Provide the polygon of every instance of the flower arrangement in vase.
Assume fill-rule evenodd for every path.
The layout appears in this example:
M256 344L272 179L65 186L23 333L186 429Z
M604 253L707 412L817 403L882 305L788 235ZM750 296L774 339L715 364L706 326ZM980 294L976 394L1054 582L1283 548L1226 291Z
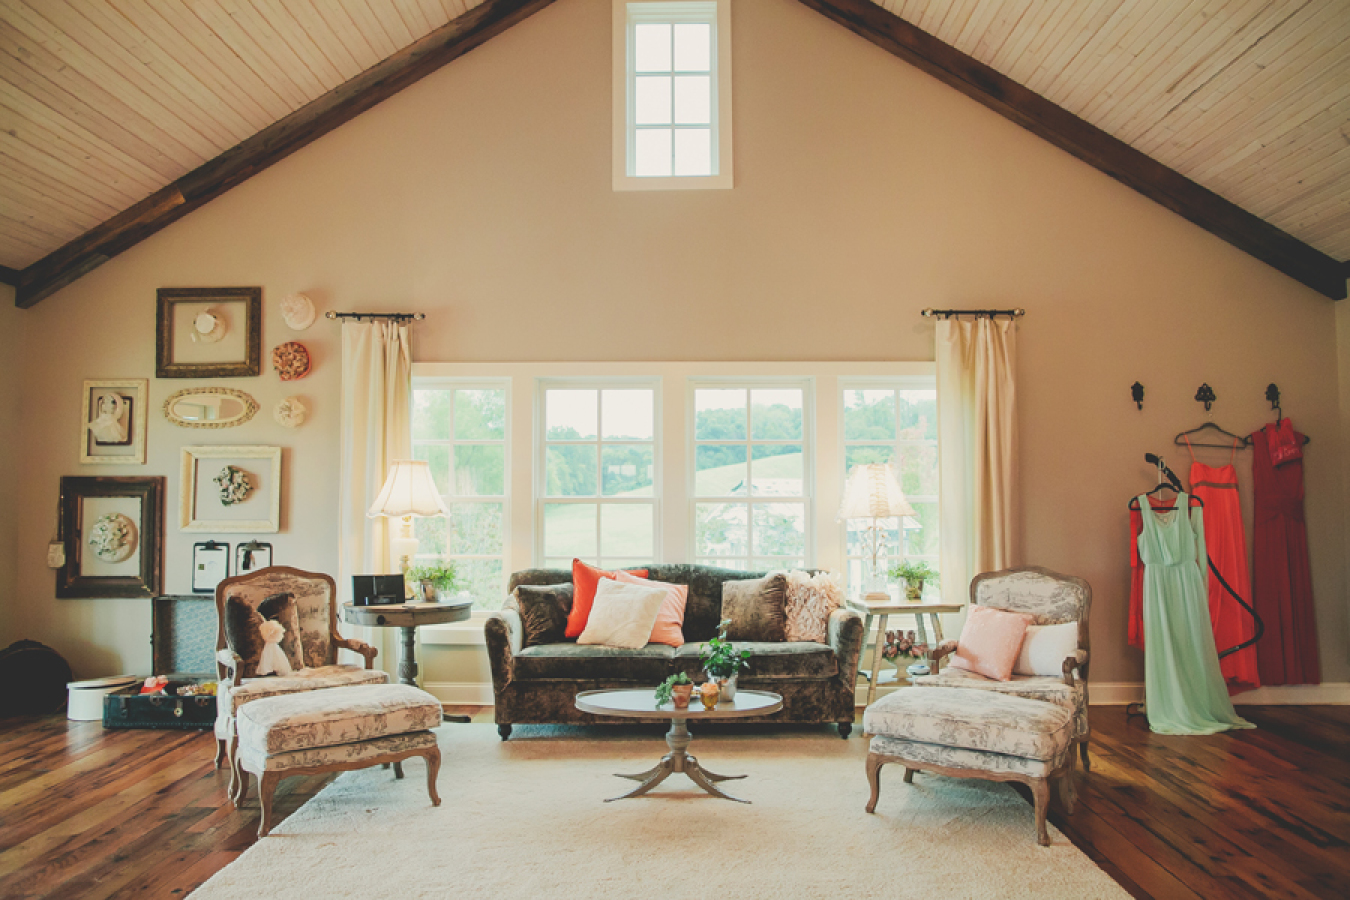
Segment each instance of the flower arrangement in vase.
M405 581L420 584L419 599L423 602L437 602L440 593L450 590L454 586L457 576L455 563L444 559L439 559L431 563L410 567L405 574Z
M904 591L907 601L911 603L921 603L924 586L927 580L937 581L939 576L937 571L930 568L926 562L920 561L916 562L906 561L892 567L887 573L893 579L904 580Z

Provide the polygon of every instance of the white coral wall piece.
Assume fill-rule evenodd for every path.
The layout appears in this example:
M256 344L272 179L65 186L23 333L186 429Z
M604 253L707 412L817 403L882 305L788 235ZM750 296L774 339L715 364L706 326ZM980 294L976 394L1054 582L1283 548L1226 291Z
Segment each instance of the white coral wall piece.
M306 420L307 409L299 397L292 396L283 399L276 404L273 415L276 422L284 427L297 428Z

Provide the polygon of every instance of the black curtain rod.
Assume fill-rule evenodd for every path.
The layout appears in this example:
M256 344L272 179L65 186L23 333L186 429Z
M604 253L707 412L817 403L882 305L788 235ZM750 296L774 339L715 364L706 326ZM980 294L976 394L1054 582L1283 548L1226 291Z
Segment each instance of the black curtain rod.
M936 309L928 308L921 311L923 317L946 317L966 315L994 317L1005 315L1011 318L1016 318L1026 315L1026 310L1022 308L1010 309Z
M358 323L363 319L390 319L396 322L411 321L419 321L426 318L426 313L411 313L359 312L337 312L329 311L325 313L325 317L331 320L348 319L356 319Z

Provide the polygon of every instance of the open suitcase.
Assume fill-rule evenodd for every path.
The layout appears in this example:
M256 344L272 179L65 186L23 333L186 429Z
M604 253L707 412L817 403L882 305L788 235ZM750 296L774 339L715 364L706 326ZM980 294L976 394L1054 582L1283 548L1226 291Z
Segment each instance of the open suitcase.
M215 680L214 652L217 624L214 595L186 595L182 596L161 596L153 598L152 655L154 674L164 674L173 682L197 683ZM214 695L174 696L161 693L141 695L139 684L108 694L103 701L103 724L105 728L201 729L213 727L216 717L217 699Z

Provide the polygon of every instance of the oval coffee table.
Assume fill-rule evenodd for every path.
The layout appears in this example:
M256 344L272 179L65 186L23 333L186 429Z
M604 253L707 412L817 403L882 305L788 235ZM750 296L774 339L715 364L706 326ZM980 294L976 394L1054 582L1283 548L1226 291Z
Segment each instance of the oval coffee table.
M747 777L718 775L702 767L695 757L686 753L691 740L687 725L689 719L726 719L771 714L782 709L782 696L773 693L738 689L734 701L720 701L712 710L705 710L696 696L687 709L677 709L670 702L656 707L653 688L629 690L586 691L577 695L575 705L579 710L597 715L649 719L671 719L671 727L665 738L670 750L657 766L645 772L633 775L621 774L617 776L641 782L635 789L617 797L607 798L606 802L643 795L663 781L673 772L682 772L707 792L715 796L738 802L750 803L723 792L715 783Z

